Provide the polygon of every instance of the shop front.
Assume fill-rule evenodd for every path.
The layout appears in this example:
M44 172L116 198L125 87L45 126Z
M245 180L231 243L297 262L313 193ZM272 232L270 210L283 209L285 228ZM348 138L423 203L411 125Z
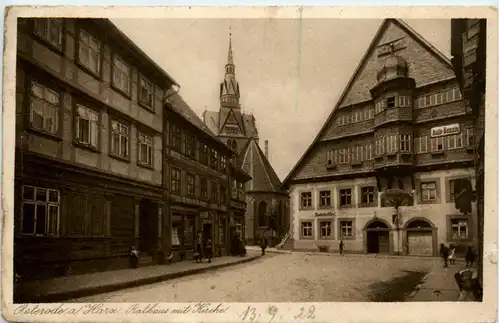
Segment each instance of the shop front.
M199 218L199 213L193 210L183 210L172 208L171 244L172 246L172 261L181 261L189 259L192 259L196 246L197 227L196 224Z

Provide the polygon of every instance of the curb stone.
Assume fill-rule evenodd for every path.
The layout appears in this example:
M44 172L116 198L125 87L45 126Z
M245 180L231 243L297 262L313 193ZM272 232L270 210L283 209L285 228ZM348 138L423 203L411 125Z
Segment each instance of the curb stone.
M256 256L252 256L233 262L214 265L209 267L197 268L150 277L143 278L132 281L121 282L114 284L99 286L83 288L79 290L75 290L63 292L56 292L48 294L28 296L21 303L54 303L67 301L73 299L91 296L139 286L152 284L186 276L203 273L209 271L223 268L231 266L250 262L261 258L263 256L257 255Z
M424 284L430 274L430 272L423 277L420 283L416 286L415 287L412 291L408 296L406 299L406 301L410 301L413 300Z

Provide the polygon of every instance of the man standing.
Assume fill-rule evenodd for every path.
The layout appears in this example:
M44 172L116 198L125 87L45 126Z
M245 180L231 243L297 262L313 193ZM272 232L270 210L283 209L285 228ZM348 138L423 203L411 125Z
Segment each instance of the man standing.
M440 249L440 253L444 261L444 267L447 268L448 266L448 261L449 251L448 247L447 247L442 243L441 242Z
M260 243L261 250L262 252L262 256L266 255L265 254L265 250L267 247L267 240L265 236L262 236Z
M339 249L340 255L344 255L343 254L344 245L343 240L341 240L339 245Z
M212 240L210 236L207 238L206 245L206 252L209 264L210 263L212 262L211 260L213 255L213 251Z

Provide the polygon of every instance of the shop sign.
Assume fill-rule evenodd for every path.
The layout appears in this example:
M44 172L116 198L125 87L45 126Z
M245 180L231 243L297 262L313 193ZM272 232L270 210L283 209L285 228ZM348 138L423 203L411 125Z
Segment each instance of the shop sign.
M317 212L313 214L318 217L322 217L335 216L335 213L333 212Z
M449 135L456 134L460 133L460 125L458 124L453 124L449 125L431 128L431 137L437 137Z

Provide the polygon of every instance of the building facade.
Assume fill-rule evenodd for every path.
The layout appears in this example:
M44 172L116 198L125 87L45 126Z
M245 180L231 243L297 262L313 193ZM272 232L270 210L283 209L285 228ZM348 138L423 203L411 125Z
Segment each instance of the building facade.
M236 78L231 39L229 40L228 61L226 65L224 78L220 85L220 106L219 111L204 111L203 116L204 122L217 136L220 140L237 153L236 166L240 168L252 178L246 184L247 195L246 199L247 207L245 218L245 240L250 244L258 243L259 239L264 236L271 239L271 245L276 243L288 232L289 226L288 206L289 204L288 193L281 188L281 182L269 161L268 141L265 141L265 154L259 146L259 137L255 119L253 115L243 113L240 101L240 87Z
M176 83L107 19L18 19L16 92L15 224L14 259L16 273L25 278L58 275L127 267L131 246L136 245L146 254L153 254L160 248L164 237L162 227L165 206L162 186L163 106L164 97Z
M486 19L452 19L451 24L451 50L453 67L465 101L468 102L470 108L468 111L473 120L475 137L474 153L475 161L475 169L477 181L476 189L478 224L478 246L480 274L482 278L482 265L484 238L484 193L485 179L484 174L485 148L485 120L486 64L486 31L487 23Z
M475 181L473 148L474 144L474 127L467 113L467 104L463 99L450 62L447 58L401 20L385 19L328 119L311 145L285 180L284 185L290 191L294 249L338 249L341 240L347 252L408 254L413 255L438 255L440 243L456 245L458 254L477 242L477 213L462 214L455 207L454 199L457 180L467 179L474 186Z
M168 197L168 229L167 248L173 252L173 262L191 258L196 246L198 232L202 232L204 241L211 237L215 256L226 255L230 254L230 241L243 230L244 222L244 212L246 205L244 198L244 184L248 179L248 175L234 168L230 161L234 159L234 152L217 138L179 95L175 94L168 98L164 115L165 142L164 151L164 182Z

